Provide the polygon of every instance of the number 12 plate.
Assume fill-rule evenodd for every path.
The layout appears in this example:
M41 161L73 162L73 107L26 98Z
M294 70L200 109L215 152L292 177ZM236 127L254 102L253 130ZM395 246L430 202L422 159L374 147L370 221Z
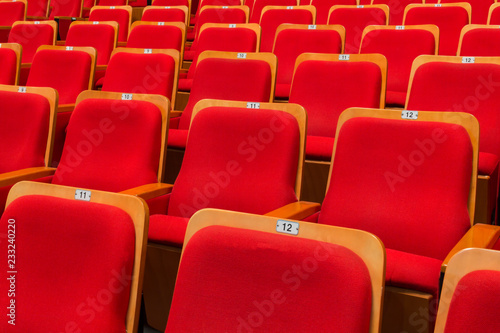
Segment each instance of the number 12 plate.
M294 235L298 235L299 227L299 223L295 222L288 221L282 220L278 220L276 226L276 231L282 233Z

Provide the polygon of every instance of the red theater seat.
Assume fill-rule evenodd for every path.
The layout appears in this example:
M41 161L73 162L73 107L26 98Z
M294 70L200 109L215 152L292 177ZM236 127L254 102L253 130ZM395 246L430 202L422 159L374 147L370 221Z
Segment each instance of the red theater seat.
M113 21L117 22L119 26L118 33L118 42L126 42L127 40L130 28L132 16L132 6L95 6L91 9L89 17L89 21Z
M316 8L316 24L320 25L327 24L329 12L331 7L335 5L348 5L353 6L357 5L357 0L311 0L310 4Z
M406 6L413 3L419 4L423 4L425 2L422 0L400 0L396 1L388 0L374 0L370 3L373 5L380 4L386 4L389 8L389 25L402 25L403 21L404 11ZM427 3L431 3L428 0Z
M462 56L482 56L491 57L500 56L500 25L467 25L462 30L458 47L457 55Z
M471 5L471 24L486 24L488 19L489 9L493 5L497 2L494 0L469 0L465 1ZM439 4L451 3L455 3L458 1L448 0L439 0Z
M189 10L187 6L147 6L144 10L142 16L141 21L148 22L183 22L187 27L189 16Z
M25 0L6 0L0 2L0 43L4 43L7 42L10 31L14 22L19 21L26 21L27 1Z
M0 84L13 85L18 84L19 78L21 63L22 45L15 43L0 43Z
M253 1L245 1L245 5L249 5L251 14L250 13L249 23L259 23L261 19L263 9L267 6L299 6L299 0L255 0Z

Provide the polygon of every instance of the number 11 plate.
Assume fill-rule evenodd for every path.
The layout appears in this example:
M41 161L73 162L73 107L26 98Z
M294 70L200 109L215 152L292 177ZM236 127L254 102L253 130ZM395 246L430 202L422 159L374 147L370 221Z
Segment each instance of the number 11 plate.
M276 226L276 231L282 233L294 235L298 235L299 228L299 224L300 223L283 220L278 220Z

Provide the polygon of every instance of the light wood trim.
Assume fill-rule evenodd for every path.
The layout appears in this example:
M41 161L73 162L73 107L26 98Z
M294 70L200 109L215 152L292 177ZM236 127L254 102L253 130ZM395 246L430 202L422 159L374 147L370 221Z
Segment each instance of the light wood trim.
M468 248L492 248L493 246L500 236L500 227L492 225L483 224L479 223L472 226L464 236L460 240L449 253L442 264L441 272L445 272L450 261L453 256L462 250Z
M70 30L72 26L83 25L91 25L89 26L98 25L106 25L111 26L114 30L114 37L113 48L117 47L118 38L118 34L119 24L115 21L75 21L70 24ZM94 22L98 22L99 23L94 23Z
M262 24L262 19L264 15L267 11L276 10L304 10L310 12L312 16L312 25L314 25L316 21L316 7L312 5L300 5L296 6L265 6L262 10L260 18L259 23Z
M460 54L462 46L464 36L470 31L473 30L483 29L498 30L500 29L500 25L494 25L474 24L470 24L466 25L462 28L459 40L457 52L457 56L460 56Z
M451 3L425 4L419 4L415 3L409 4L405 7L404 12L403 21L403 25L405 25L406 20L408 12L409 11L414 8L420 7L423 8L427 7L428 8L443 7L441 8L450 7L461 7L467 11L468 15L468 22L470 25L471 21L471 6L469 3L463 2L457 2L455 3ZM438 5L439 4L439 6L435 6Z
M383 11L385 15L386 19L385 25L389 25L389 9L388 5L382 4L378 4L374 5L335 5L330 8L328 15L328 19L327 21L329 25L331 13L335 10L342 9L379 9Z
M12 27L19 25L42 25L42 24L51 26L53 30L53 44L51 45L55 45L57 39L58 25L56 21L50 20L43 20L39 21L15 21ZM48 14L48 10L47 8L47 12Z
M445 275L443 287L440 298L439 306L436 320L435 333L443 333L446 325L450 305L458 283L466 275L474 271L483 270L487 270L500 271L500 251L472 248L471 248L460 251L450 260L450 264ZM490 310L485 308L485 311Z
M89 90L92 89L94 82L94 78L96 65L96 61L97 51L92 47L76 47L78 46L73 47L72 51L68 51L66 47L67 46L40 45L42 46L38 47L37 52L41 51L42 50L57 50L71 52L78 51L87 53L90 56L91 60L91 72L89 76L89 80L88 87Z
M145 55L152 54L162 54L166 55L170 57L174 60L175 64L174 77L170 105L175 105L176 94L177 90L178 81L180 66L180 54L178 50L172 49L151 49L151 53L147 54L143 51L147 49L137 48L125 48L119 47L114 49L111 55L110 62L114 55L118 53L124 53L145 54Z
M181 51L180 49L179 64L180 68L182 68L182 64L184 55L185 44L186 40L186 24L185 24L181 22L161 22L163 27L164 26L171 26L176 27L181 30L182 34ZM143 25L155 25L160 26L159 22L139 21L137 21L132 24L129 35L131 34L133 29L138 26Z
M259 52L260 48L261 34L261 28L259 24L255 23L230 24L226 23L206 23L201 26L199 33L199 37L206 29L215 28L240 29L247 29L251 30L256 34L257 38L256 49L254 52ZM230 25L235 27L233 28L229 28Z
M56 170L55 168L47 167L33 167L31 168L27 168L13 171L0 174L0 187L11 186L21 181L28 180L34 180L45 177L50 176L54 174Z
M341 39L341 52L344 52L345 42L345 28L341 25L336 24L330 25L312 25L315 29L310 29L311 25L301 24L294 24L284 23L280 24L276 30L273 46L273 53L279 33L285 30L293 29L294 30L329 30L336 31L339 35Z
M44 160L45 166L50 166L52 161L52 154L53 144L58 102L58 93L55 89L47 87L26 87L26 93L31 94L36 94L41 96L45 98L49 103L50 110L49 119L49 127ZM13 92L23 94L19 90L19 86L4 85L0 85L0 90L3 91Z
M245 23L249 23L249 19L250 11L249 7L245 5L235 6L223 6L205 5L207 6L203 6L200 10L200 15L204 10L211 9L218 9L222 10L227 9L238 9L243 11L245 15L246 19Z
M20 44L16 43L0 43L0 48L6 49L10 49L14 51L16 56L16 72L14 85L17 85L19 81L20 70L21 66L22 52L22 47Z
M469 194L468 199L468 210L471 226L473 225L474 219L477 178L478 157L479 151L479 124L476 118L471 114L460 112L418 111L418 120L405 120L401 119L401 111L397 110L358 108L349 108L340 115L335 136L337 139L342 126L347 120L358 117L364 117L386 119L391 119L403 121L420 121L444 123L453 124L461 126L466 130L470 138L473 152L472 165L472 169ZM335 140L331 162L331 166L335 158L337 144L337 140ZM327 191L330 184L332 166L330 170L327 185Z
M154 198L171 193L173 186L172 184L158 183L149 184L143 185L123 191L118 192L122 194L134 195L140 197L145 200L153 199Z
M122 5L124 6L93 6L90 11L89 16L91 15L93 11L102 9L106 9L123 10L127 11L129 15L128 24L128 31L130 34L130 30L132 19L132 14L133 10L131 6L127 5ZM127 37L128 39L128 34Z
M492 4L489 8L488 16L487 21L487 25L490 25L491 17L493 12L496 8L500 6L500 2L497 2L497 0L494 1L496 2Z
M147 11L154 10L176 9L183 11L185 15L185 20L184 22L185 26L188 26L189 20L189 15L190 17L189 11L190 9L186 6L148 6L144 8L142 15ZM149 21L137 21L133 23L132 24L140 22L147 23L145 22L152 23ZM164 22L167 23L174 23L172 22Z
M162 182L166 160L166 153L168 129L170 118L170 105L169 101L165 96L152 94L131 94L134 101L145 101L153 104L160 110L162 117L162 126L161 145L160 158L158 172L158 182ZM89 99L101 99L122 100L122 93L88 90L79 94L76 101L76 107L82 100Z
M297 57L295 64L294 73L292 80L292 87L293 85L293 81L298 67L302 62L309 61L326 61L337 62L341 61L352 62L370 62L376 64L380 68L382 80L381 82L380 103L380 109L385 108L385 101L387 82L387 59L381 54L349 54L349 60L339 60L340 55L338 54L305 53L303 53Z
M374 30L376 32L382 30L392 30L400 32L404 32L406 30L424 30L430 32L434 37L435 44L435 48L434 55L438 55L439 43L439 29L436 25L430 24L424 25L409 25L403 26L405 30L399 30L395 28L401 26L389 25L391 26L372 25L368 26L363 30L360 49L363 44L363 41L366 35Z
M313 202L298 201L300 202L294 202L279 208L268 213L263 215L287 219L302 220L307 217L319 212L321 208L321 204Z
M260 103L260 109L276 110L285 112L293 116L296 120L299 128L300 136L299 154L296 179L295 184L295 192L298 199L301 193L303 168L305 156L305 147L307 123L307 114L304 108L298 104L290 103ZM213 107L227 107L247 109L247 102L237 101L216 100L210 99L205 99L196 103L192 111L191 122L192 122L198 112L206 108Z
M371 278L372 286L372 307L370 325L370 332L374 333L380 331L382 309L385 281L385 249L381 241L375 235L359 230L296 221L299 223L299 236L294 236L282 234L286 237L299 237L327 243L336 244L348 248L360 257L365 263L367 267ZM274 217L262 216L236 212L232 212L214 209L203 209L194 214L189 221L183 246L183 251L191 238L195 233L205 227L216 225L253 230L276 234L276 223L279 219Z
M243 52L235 52L213 51L205 51L199 54L198 61L198 66L204 59L209 58L235 59L244 61L247 60L258 60L267 62L270 66L272 78L271 87L271 92L269 102L272 103L274 99L275 89L276 84L277 62L277 58L274 54L266 52L250 53L246 53L246 58L237 58L237 55Z
M134 224L135 232L135 252L130 295L126 319L126 328L127 332L137 332L138 327L143 278L145 263L149 217L149 210L144 200L140 198L132 196L102 191L90 190L91 194L90 202L104 204L116 207L127 213L131 218ZM19 197L27 195L37 195L50 196L70 200L74 200L76 187L71 187L56 185L34 182L20 182L13 187L9 193L6 206Z

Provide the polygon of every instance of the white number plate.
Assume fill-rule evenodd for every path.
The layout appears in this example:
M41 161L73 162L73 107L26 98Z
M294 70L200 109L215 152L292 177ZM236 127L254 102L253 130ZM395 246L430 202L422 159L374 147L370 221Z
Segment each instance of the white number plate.
M418 119L418 111L414 111L404 110L402 112L401 118L403 119L407 119L414 120Z
M294 235L298 235L299 229L299 223L295 222L288 221L282 220L278 220L276 226L276 231L282 233L284 233Z
M77 189L75 192L75 199L78 200L86 201L90 201L91 197L91 191Z

